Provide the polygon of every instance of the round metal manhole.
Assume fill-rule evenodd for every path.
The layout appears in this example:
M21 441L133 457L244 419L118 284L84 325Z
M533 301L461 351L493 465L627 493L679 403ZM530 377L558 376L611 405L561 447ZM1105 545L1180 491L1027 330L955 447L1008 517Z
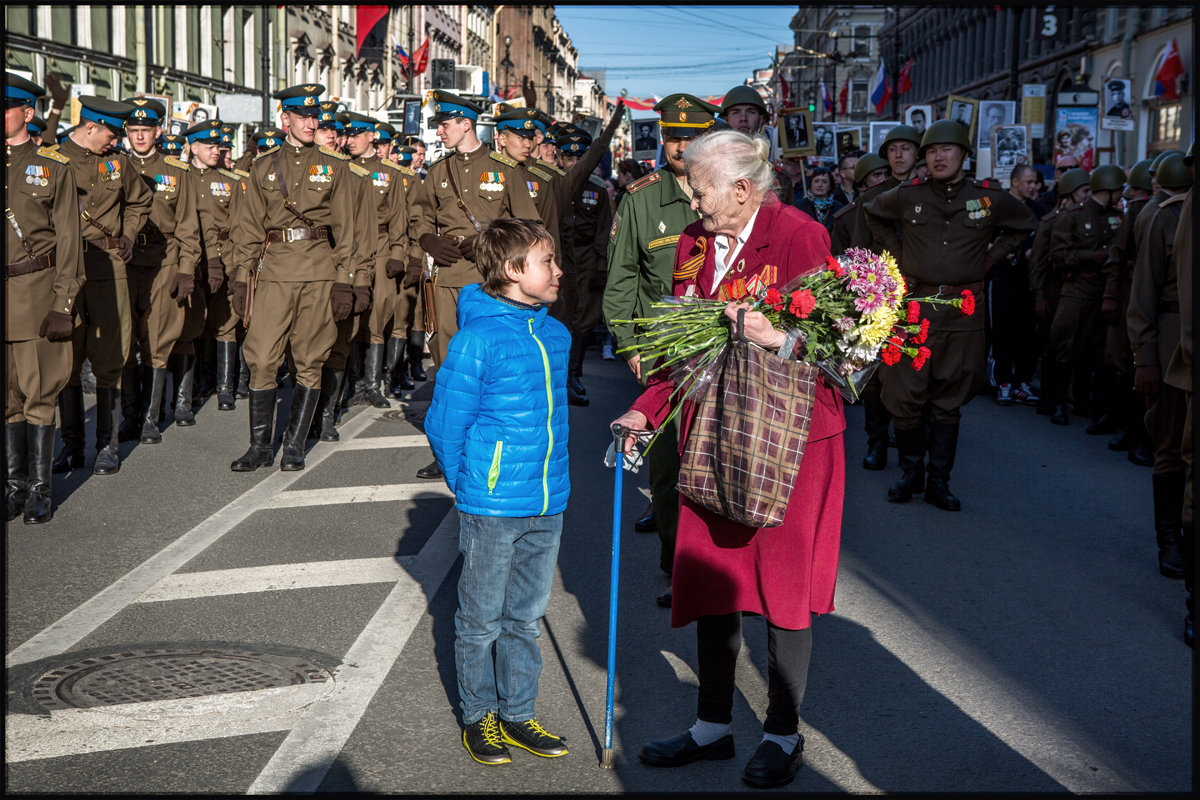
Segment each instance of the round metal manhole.
M380 417L390 421L405 422L419 426L423 425L427 410L427 408L407 408L403 409L395 409L383 412Z
M91 656L46 672L33 683L32 698L45 709L84 708L153 701L190 698L310 683L324 683L332 680L332 673L300 657L252 650L182 647L144 650L131 650Z

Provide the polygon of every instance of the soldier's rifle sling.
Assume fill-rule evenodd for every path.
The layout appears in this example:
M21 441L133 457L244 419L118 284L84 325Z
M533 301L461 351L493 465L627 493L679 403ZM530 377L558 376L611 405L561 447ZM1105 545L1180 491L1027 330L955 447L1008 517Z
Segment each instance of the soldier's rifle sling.
M290 201L287 186L287 182L280 168L280 164L277 153L271 156L273 169L281 192L284 208L295 216L304 223L307 227L314 228L320 227L316 222L303 215Z

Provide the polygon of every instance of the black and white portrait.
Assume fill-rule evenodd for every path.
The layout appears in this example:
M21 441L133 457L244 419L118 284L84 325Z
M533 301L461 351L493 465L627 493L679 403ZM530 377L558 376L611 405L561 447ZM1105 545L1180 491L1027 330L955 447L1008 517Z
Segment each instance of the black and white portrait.
M993 133L1000 125L1009 125L1015 123L1015 101L982 101L979 106L980 110L978 133L977 150L991 149Z
M844 127L838 124L836 133L837 145L837 151L839 159L844 154L861 148L862 134L862 129L859 127Z
M657 130L659 126L657 119L638 119L633 121L633 141L634 159L639 160L651 160L655 158L658 148Z
M999 168L1009 168L1021 163L1028 163L1029 138L1027 126L1022 124L1007 124L997 126L993 132L993 164Z
M781 147L785 156L808 155L814 154L814 141L807 111L798 109L784 109L780 114L780 125Z
M1111 78L1104 81L1103 102L1103 112L1100 120L1101 128L1106 130L1121 131L1134 131L1134 120L1130 104L1131 80L1119 78Z
M815 154L820 160L833 162L837 159L836 136L836 123L812 123Z
M402 136L412 136L420 134L421 112L421 102L418 98L404 101L404 119Z
M894 120L892 121L870 122L870 145L869 152L873 152L878 153L884 139L890 131L901 123L898 121Z
M905 113L905 124L913 128L919 137L923 135L931 120L932 116L932 107L924 105L915 105L908 108Z

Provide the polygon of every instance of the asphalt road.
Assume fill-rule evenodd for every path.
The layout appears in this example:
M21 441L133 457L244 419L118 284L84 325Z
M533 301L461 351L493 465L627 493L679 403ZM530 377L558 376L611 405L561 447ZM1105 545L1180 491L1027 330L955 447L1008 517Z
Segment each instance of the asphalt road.
M88 471L55 477L56 518L45 526L8 526L6 788L14 793L363 791L393 793L509 793L741 792L740 772L759 739L765 706L765 632L762 620L748 618L733 719L738 758L665 771L643 767L635 756L645 740L676 734L695 718L694 628L673 629L653 600L667 585L657 569L657 537L631 531L646 504L645 474L625 480L614 734L615 770L598 768L603 735L613 474L602 466L608 422L628 406L637 385L621 362L602 362L593 349L584 366L591 407L571 409L572 491L553 596L543 627L539 718L571 746L566 758L543 759L518 751L511 766L485 767L472 762L460 744L453 657L457 521L446 487L413 476L430 459L419 425L432 386L426 383L389 414L361 405L341 424L342 442L313 446L305 472L234 474L227 465L247 447L247 404L219 413L211 397L193 429L168 428L160 445L124 445L122 470L115 476L91 476L90 411ZM816 792L1184 792L1192 788L1192 651L1182 643L1183 587L1157 575L1148 469L1134 466L1076 425L1058 429L1026 407L999 408L981 397L966 408L953 485L964 511L948 514L922 502L889 506L883 495L899 471L864 472L861 409L848 409L846 509L835 612L814 622L814 651L801 729L807 740L805 767L789 790ZM144 674L134 683L147 694L89 708L47 709L35 686L56 685L55 670L105 663L104 657L173 646L300 657L326 680L179 699L155 699L189 677Z

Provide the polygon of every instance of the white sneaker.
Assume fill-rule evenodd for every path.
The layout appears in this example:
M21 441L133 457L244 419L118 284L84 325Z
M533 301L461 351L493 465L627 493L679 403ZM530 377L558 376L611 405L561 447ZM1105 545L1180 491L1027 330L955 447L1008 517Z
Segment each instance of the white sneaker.
M997 405L1004 406L1010 406L1014 403L1011 394L1011 385L1007 383L999 384L996 399Z
M1040 398L1026 382L1022 382L1013 393L1013 398L1017 401L1023 404L1037 404Z
M607 361L615 360L615 356L612 345L606 342L602 345L601 352L602 360L609 360Z

